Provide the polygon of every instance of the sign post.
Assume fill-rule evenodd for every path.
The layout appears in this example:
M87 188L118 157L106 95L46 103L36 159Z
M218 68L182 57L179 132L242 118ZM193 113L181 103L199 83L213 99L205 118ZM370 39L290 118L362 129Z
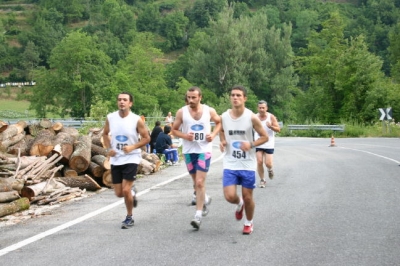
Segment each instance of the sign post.
M392 108L390 107L386 107L388 108L379 108L380 115L381 115L379 119L383 122L382 123L383 133L385 133L385 124L387 124L388 130L390 134L390 121L392 118ZM388 122L389 123L385 123L384 120L388 120Z

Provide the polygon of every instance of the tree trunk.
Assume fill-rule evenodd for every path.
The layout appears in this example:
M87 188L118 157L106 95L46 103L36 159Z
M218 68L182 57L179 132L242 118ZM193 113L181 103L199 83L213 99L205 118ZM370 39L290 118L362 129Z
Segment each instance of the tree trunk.
M62 183L55 180L47 180L49 181L44 181L33 185L27 186L24 187L21 191L21 196L24 197L28 198L29 200L42 194L42 193L46 193L51 192L57 189L59 189L64 187L66 186Z
M0 150L5 151L6 151L8 147L17 143L21 141L25 136L25 132L23 130L23 132L13 136L7 139L0 141Z
M110 188L114 188L113 187L112 179L111 170L106 170L103 175L103 176L102 180L104 185Z
M19 211L29 209L30 205L29 200L26 198L21 198L10 203L4 204L0 204L0 217L6 216L7 215L12 214Z
M44 161L47 159L46 156L36 157L38 156L24 156L17 158L18 157L13 158L9 158L10 161L17 165L18 164L20 163L20 169L23 169L27 167L33 163L37 162L39 160L43 162Z
M57 132L58 132L63 128L63 124L61 122L57 122L52 125L52 129Z
M94 156L98 155L102 155L106 157L107 157L107 154L106 149L105 149L101 146L100 146L93 144L91 146L91 155Z
M160 159L156 154L150 153L142 152L142 158L154 164L155 166L154 172L158 172L159 171L162 164L162 163Z
M25 121L20 121L16 124L14 124L7 127L7 129L0 133L0 141L2 141L6 139L8 139L23 132L25 127L27 127L27 125Z
M156 165L144 159L142 159L138 167L137 173L139 174L143 174L148 175L154 171L156 167Z
M102 129L100 132L90 132L90 134L88 135L90 135L92 140L92 144L94 144L101 147L105 147L103 145L103 137L101 133L102 133Z
M102 177L103 174L105 170L103 167L93 162L90 162L89 168L87 169L88 173L95 177Z
M64 164L68 164L71 156L74 150L74 147L73 147L75 139L70 135L64 132L59 132L56 136L53 142L54 146L53 151L61 156L62 156L61 162Z
M69 167L75 170L79 173L86 171L89 166L91 159L91 141L89 136L79 136L78 140L74 145L74 151L70 158L69 165Z
M34 197L36 197L40 195L48 182L44 181L33 185L27 186L24 187L21 191L21 196L24 197L28 198L30 200Z
M21 198L20 197L18 191L17 191L13 190L15 191L1 192L0 193L0 203L12 202L11 201Z
M39 123L39 124L42 128L47 129L52 128L52 122L48 119L42 119Z
M59 131L62 132L66 133L68 134L74 138L74 140L77 140L79 136L79 134L78 130L72 127L64 127Z
M7 129L8 128L8 124L3 121L0 120L0 133L1 133Z
M78 173L74 170L67 166L66 165L63 169L63 176L68 177L74 177L78 176Z
M96 155L91 158L91 161L103 167L104 169L109 170L111 169L111 167L110 163L109 158L102 155Z
M36 137L38 134L43 128L41 128L41 126L37 123L33 123L35 124L30 124L28 128L29 130L29 134L33 136L34 137Z
M38 134L35 138L35 139L30 150L30 155L44 156L48 156L54 148L53 141L52 141L54 137L54 132L53 132L49 130L43 129Z
M0 192L8 192L13 190L20 191L21 191L24 186L25 182L23 179L15 179L11 177L9 178L0 178Z
M89 191L95 191L99 189L101 189L100 185L95 181L88 175L84 175L75 177L60 177L56 178L57 181L62 183L67 186L73 188L73 187L77 187L81 189L85 189Z
M26 156L30 155L30 149L33 143L34 139L34 137L30 135L25 135L25 137L20 141L9 147L8 146L7 153L15 155L18 155L18 148L20 151L20 156Z

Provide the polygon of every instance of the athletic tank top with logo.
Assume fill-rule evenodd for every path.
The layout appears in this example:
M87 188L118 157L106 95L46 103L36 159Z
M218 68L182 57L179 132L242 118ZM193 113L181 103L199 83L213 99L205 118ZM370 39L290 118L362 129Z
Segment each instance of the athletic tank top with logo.
M116 155L110 158L110 163L113 165L121 165L131 163L139 164L141 160L141 149L136 149L127 154L123 151L123 147L129 145L136 144L139 140L139 135L137 132L137 124L139 119L141 119L139 116L130 112L129 115L123 118L120 116L118 111L112 113L107 115L107 118L109 123L111 144L111 148L116 151Z
M265 120L261 121L262 124L269 138L268 141L261 145L257 146L257 148L268 149L274 149L275 137L275 131L274 131L267 126L267 122L272 123L271 120L271 114L267 112L267 116ZM256 140L261 137L259 135L255 130L254 135L254 139ZM259 114L256 115L259 117Z
M245 170L256 171L256 153L254 148L249 151L242 151L240 148L242 142L253 142L253 125L251 119L253 112L245 107L245 110L241 117L234 119L229 115L229 110L222 114L222 124L227 144L225 148L226 153L223 160L223 165L224 169L237 170Z
M199 120L195 120L191 115L189 111L189 106L184 106L182 109L182 117L183 121L182 126L182 132L187 133L194 132L194 140L190 141L183 139L183 145L182 152L183 154L196 153L198 154L203 153L212 152L212 142L208 142L206 139L206 135L211 133L211 128L210 119L211 119L209 106L202 104L202 115Z

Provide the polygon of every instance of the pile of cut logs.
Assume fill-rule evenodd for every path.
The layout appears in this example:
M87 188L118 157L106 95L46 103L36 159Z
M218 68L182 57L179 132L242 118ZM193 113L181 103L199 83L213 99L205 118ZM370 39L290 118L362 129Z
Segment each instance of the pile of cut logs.
M16 124L9 125L0 120L0 218L15 212L27 209L34 203L39 205L54 204L80 196L87 191L96 191L103 186L112 187L111 173L109 159L103 146L102 135L102 129L97 128L91 129L89 135L80 135L77 129L70 127L65 127L59 122L53 123L49 120L44 119L37 123L29 125L24 121L20 121ZM157 155L147 153L142 149L142 160L138 168L138 174L147 175L159 171L162 163Z

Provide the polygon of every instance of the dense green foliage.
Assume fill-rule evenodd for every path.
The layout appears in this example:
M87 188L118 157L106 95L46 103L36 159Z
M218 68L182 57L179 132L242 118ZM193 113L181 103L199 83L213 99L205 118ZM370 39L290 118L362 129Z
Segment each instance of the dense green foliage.
M51 0L11 1L0 0L0 70L3 74L0 78L0 82L36 80L36 86L26 91L31 110L44 117L50 114L89 117L94 113L112 111L115 107L115 96L122 91L132 92L135 97L134 112L148 116L155 112L176 112L184 103L183 95L190 86L196 85L203 89L204 102L213 106L220 113L229 107L228 91L234 84L241 84L250 89L247 106L255 112L258 100L268 100L270 111L286 123L304 123L308 121L331 124L346 120L373 125L379 117L378 108L393 107L393 118L400 120L400 0L362 0L340 3L312 0L247 0L238 2L221 0L197 0L193 2L173 0L160 1L86 0Z

